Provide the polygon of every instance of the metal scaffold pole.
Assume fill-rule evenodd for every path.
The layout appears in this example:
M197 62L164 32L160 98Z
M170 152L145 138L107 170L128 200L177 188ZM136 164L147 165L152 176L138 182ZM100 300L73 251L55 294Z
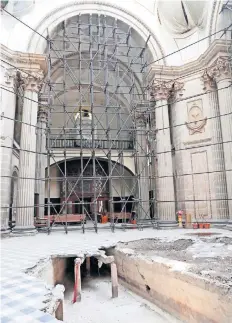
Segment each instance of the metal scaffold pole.
M149 39L145 43L138 46L133 43L133 31L131 27L127 30L122 31L118 25L117 19L109 20L107 16L99 15L78 16L75 21L68 20L62 23L60 36L50 40L50 47L48 55L48 63L50 72L48 76L54 98L54 102L51 108L48 122L50 126L47 137L47 150L52 149L52 157L53 165L57 170L56 182L60 183L62 200L59 211L56 210L55 220L49 229L49 233L57 219L64 225L66 234L69 230L70 204L73 213L79 213L82 217L82 231L93 228L97 233L99 228L99 205L104 204L102 210L108 214L111 230L114 231L116 227L125 229L130 218L130 213L137 208L141 214L145 202L149 203L149 195L146 202L141 200L141 177L146 173L142 170L148 163L144 162L147 157L146 147L139 147L142 141L138 142L137 128L138 106L144 99L144 92L146 87L144 75L146 63L144 59ZM125 165L127 158L133 158L135 162L133 176L125 170ZM142 137L147 135L147 127L139 133ZM48 196L52 195L52 186L48 184ZM49 199L48 204L48 210L51 203ZM147 182L150 178L147 173Z

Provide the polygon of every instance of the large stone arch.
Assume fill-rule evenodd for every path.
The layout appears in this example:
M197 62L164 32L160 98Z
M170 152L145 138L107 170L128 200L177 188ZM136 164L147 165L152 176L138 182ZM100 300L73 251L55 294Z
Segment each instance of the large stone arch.
M32 12L25 20L26 24L30 25L31 30L25 30L25 26L21 24L17 24L13 31L8 38L8 46L14 48L15 46L15 39L18 39L19 34L25 34L25 43L26 47L23 51L34 53L43 53L46 45L46 40L47 32L51 33L56 26L61 22L69 18L80 14L89 13L97 13L119 19L130 26L135 30L146 40L149 34L151 37L149 43L149 47L152 53L154 59L164 56L164 51L159 40L147 23L136 14L124 4L120 5L116 5L110 1L69 1L68 3L60 5L50 5L49 9L39 8L39 13L40 19L38 19L38 14ZM165 58L160 63L165 65ZM152 19L150 15L148 19ZM35 19L33 21L33 14Z

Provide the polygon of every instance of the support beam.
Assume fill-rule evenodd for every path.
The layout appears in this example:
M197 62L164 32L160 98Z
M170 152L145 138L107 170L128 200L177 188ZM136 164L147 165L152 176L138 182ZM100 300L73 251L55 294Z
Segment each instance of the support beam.
M80 302L81 300L81 266L82 260L79 258L77 258L75 259L74 274L75 279L74 288L73 303Z
M113 263L115 262L111 263L111 274L112 290L112 298L114 298L118 297L118 281L117 268L115 263Z

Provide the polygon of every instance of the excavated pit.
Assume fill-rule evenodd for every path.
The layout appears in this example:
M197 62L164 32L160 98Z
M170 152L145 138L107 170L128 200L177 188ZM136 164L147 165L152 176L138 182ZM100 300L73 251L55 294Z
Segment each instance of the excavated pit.
M180 319L186 322L200 323L232 323L232 308L231 304L232 298L232 239L228 237L204 237L178 239L173 241L154 239L148 239L132 241L127 243L119 243L116 248L110 251L115 257L118 268L119 277L127 287L131 288L135 292L153 302L161 308Z
M103 250L105 251L107 256L113 255L117 266L120 285L118 298L112 300L111 291L110 266L104 264L99 268L96 254L90 257L91 271L89 276L86 270L86 257L81 266L82 299L80 303L72 304L74 281L74 259L80 255L58 255L42 261L31 273L43 279L52 285L63 284L65 288L64 312L65 323L84 322L99 322L104 323L109 321L116 322L126 322L133 319L133 323L146 322L171 323L178 322L201 323L232 323L232 238L224 236L203 236L197 237L192 235L177 240L159 239L144 239L121 243Z

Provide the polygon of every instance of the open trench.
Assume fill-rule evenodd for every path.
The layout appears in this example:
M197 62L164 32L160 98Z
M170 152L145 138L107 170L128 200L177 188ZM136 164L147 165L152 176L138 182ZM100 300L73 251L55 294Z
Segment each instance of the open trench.
M201 323L232 323L232 274L231 241L226 238L216 238L209 240L203 238L196 240L186 237L187 238L167 242L156 239L137 240L126 243L120 243L115 247L99 250L94 253L77 255L55 256L46 261L36 275L55 287L61 284L65 286L63 320L67 323L89 322L94 323L118 322L127 323L129 319L135 323L139 322L173 323L178 322ZM112 262L116 267L119 280L118 297L112 297L112 276L111 269ZM74 300L74 288L77 277L75 269L78 264L81 275L79 279L79 289L80 295ZM199 257L195 257L196 253Z
M162 323L168 322L173 323L180 321L166 313L150 302L135 294L126 287L119 284L119 297L112 298L112 292L110 266L103 263L99 269L97 257L90 257L90 271L87 269L86 258L81 265L81 301L73 303L75 278L74 269L75 257L70 257L66 258L53 258L55 284L63 284L65 288L64 297L64 321L68 323L88 322L95 323L100 323L117 322L126 323L132 319L134 323L141 322L149 323L153 322Z

